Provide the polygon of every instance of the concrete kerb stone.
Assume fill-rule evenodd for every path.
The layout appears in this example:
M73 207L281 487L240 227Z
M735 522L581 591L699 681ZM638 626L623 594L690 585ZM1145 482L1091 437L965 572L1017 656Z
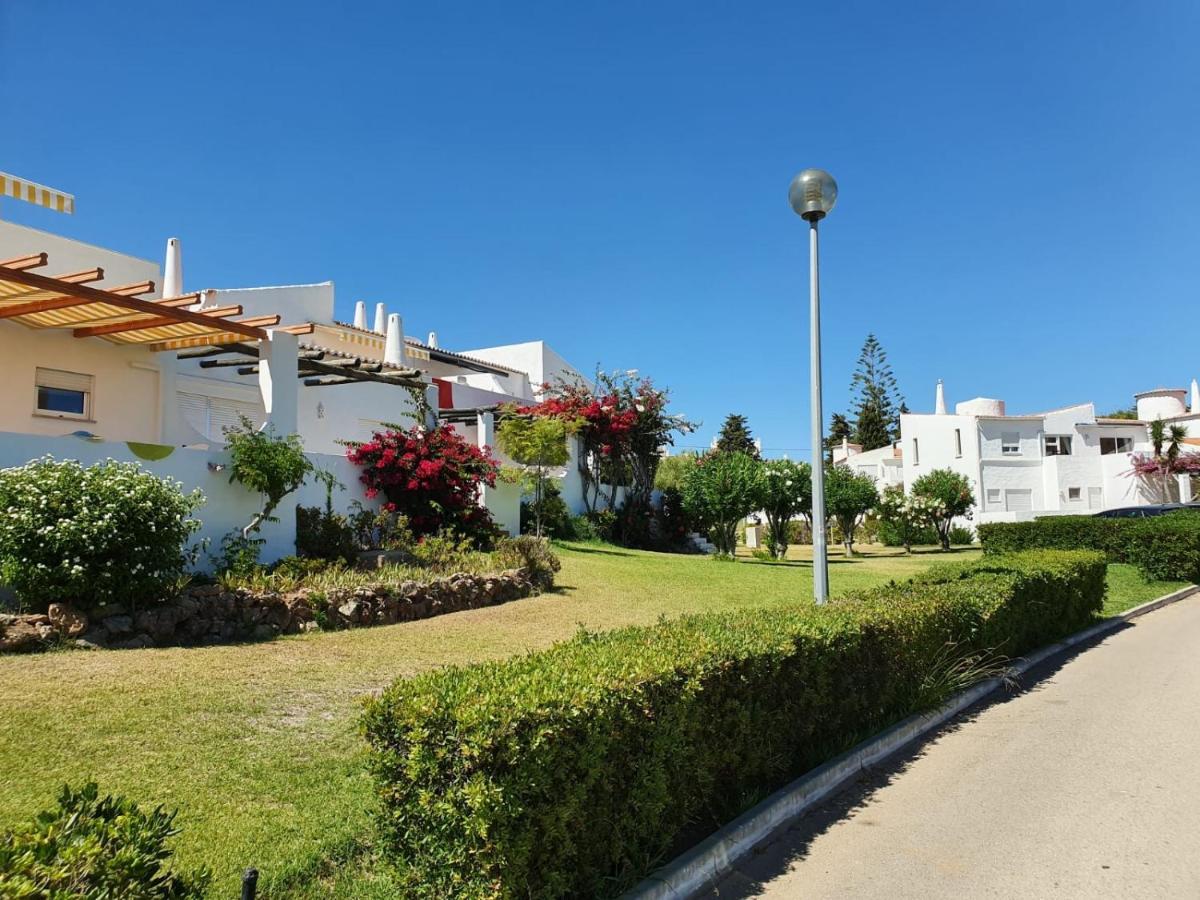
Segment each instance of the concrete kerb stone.
M895 752L926 735L1004 685L1004 678L991 678L965 689L937 710L911 716L790 783L654 873L623 896L623 900L683 900L731 870L736 861L784 823L801 814ZM1115 631L1126 622L1200 592L1200 586L1189 586L1113 616L1016 661L1008 671L1018 676L1071 647Z

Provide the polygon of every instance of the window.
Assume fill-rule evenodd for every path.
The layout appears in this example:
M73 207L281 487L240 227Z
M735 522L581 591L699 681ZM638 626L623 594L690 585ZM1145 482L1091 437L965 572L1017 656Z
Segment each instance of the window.
M1067 490L1067 498L1069 502L1078 502L1082 499L1081 488L1079 487L1069 487Z
M954 429L955 449L955 453L956 457L962 457L962 438L960 429Z
M997 488L988 488L986 494L986 501L989 508L1001 507L1001 490Z
M36 371L36 410L38 414L66 418L87 419L91 418L92 410L93 376L39 367Z
M1020 444L1020 437L1019 433L1011 432L1001 434L1001 452L1003 456L1014 456L1021 455Z
M1122 453L1131 453L1133 450L1133 442L1131 438L1127 437L1100 437L1100 451L1102 455L1112 455Z
M919 444L917 438L913 438L912 444L913 452L913 464L918 465L920 461L919 456Z
M1072 437L1064 435L1047 435L1045 438L1045 456L1071 455Z

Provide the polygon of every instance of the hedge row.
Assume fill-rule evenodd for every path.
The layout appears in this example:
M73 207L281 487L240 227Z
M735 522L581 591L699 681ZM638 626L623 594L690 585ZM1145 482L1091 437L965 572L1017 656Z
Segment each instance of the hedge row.
M946 665L991 649L1014 656L1086 625L1103 605L1105 562L1100 554L1039 552L938 568L919 579L845 597L825 607L799 606L694 617L574 639L522 658L437 671L395 684L369 704L363 718L380 795L384 844L397 867L407 896L485 898L615 896L660 863L778 787L880 728L936 701L929 687Z
M1200 582L1200 514L1188 510L1163 516L1143 518L1113 519L1084 516L1052 516L1024 522L979 525L979 538L985 554L1009 553L1036 548L1049 549L1089 549L1104 553L1108 561L1134 564L1147 579Z

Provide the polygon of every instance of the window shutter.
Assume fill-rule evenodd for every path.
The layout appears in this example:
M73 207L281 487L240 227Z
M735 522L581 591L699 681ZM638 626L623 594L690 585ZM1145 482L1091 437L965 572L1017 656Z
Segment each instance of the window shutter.
M89 375L39 367L36 372L37 386L41 387L80 392L91 392L93 384L93 376Z

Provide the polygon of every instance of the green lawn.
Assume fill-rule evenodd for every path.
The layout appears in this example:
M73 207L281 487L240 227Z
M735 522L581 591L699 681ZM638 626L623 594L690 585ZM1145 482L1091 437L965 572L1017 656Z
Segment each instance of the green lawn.
M236 875L247 865L259 866L270 896L322 896L333 886L299 888L298 883L332 867L327 864L358 852L369 835L370 783L362 768L362 743L355 730L359 698L399 677L442 665L508 655L571 636L580 625L595 629L650 622L684 613L805 601L811 596L811 571L803 553L784 563L719 563L705 558L643 553L602 546L564 546L558 592L501 606L382 628L303 636L247 646L0 657L0 759L6 788L0 793L0 826L25 817L49 803L61 782L96 778L104 789L179 808L183 835L176 841L183 865L206 864L217 874L213 896L236 896ZM854 560L835 555L830 566L833 592L901 579L947 557L941 553L869 550ZM1176 584L1145 585L1131 569L1110 566L1111 612L1168 592ZM369 879L340 878L339 896L370 896ZM968 558L977 551L965 550L951 558Z

